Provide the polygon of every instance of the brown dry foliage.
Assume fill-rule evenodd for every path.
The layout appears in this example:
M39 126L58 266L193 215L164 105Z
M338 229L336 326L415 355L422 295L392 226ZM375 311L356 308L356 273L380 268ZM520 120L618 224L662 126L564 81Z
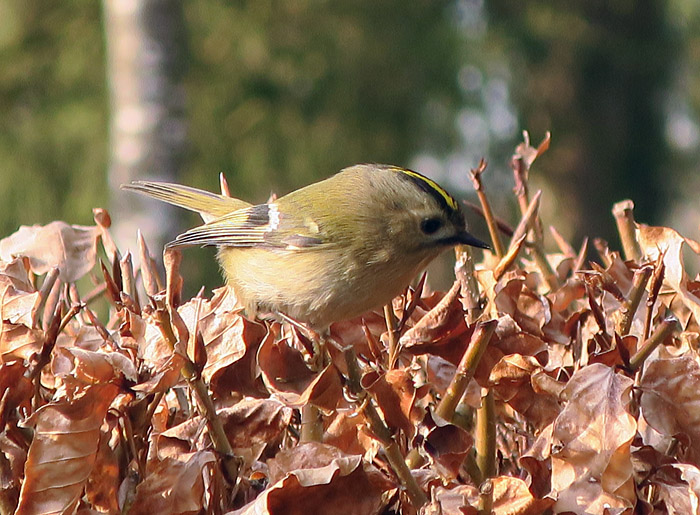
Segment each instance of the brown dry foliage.
M578 513L694 513L700 500L700 280L685 273L684 254L696 260L700 245L668 228L635 226L639 258L626 260L599 241L600 262L589 263L555 232L561 252L545 255L553 275L546 279L533 242L543 234L531 204L528 244L520 230L503 260L488 253L477 269L479 307L465 301L463 278L446 294L409 290L394 302L399 353L392 368L385 320L378 312L334 325L326 360L319 361L309 336L286 324L253 322L243 317L231 292L224 287L205 297L180 301L182 280L171 260L167 292L143 240L140 244L142 268L133 269L128 253L122 258L109 237L109 216L98 210L94 227L75 227L58 221L43 227L25 227L0 243L0 513L352 513L476 513L488 506L497 514ZM450 421L435 416L480 321L497 320L495 330ZM475 430L474 413L488 391L495 401L496 475L484 482L473 469L475 449L486 436ZM419 508L387 457L385 443L367 414L367 403L375 406L428 502ZM309 402L320 408L323 430L321 442L300 442L300 408ZM212 437L212 417L218 421L232 448L238 477L232 478ZM359 359L362 395L352 390L342 347L353 346ZM516 154L513 165L520 178L539 152L525 144ZM200 380L217 411L209 414L192 387ZM97 265L101 242L108 265Z

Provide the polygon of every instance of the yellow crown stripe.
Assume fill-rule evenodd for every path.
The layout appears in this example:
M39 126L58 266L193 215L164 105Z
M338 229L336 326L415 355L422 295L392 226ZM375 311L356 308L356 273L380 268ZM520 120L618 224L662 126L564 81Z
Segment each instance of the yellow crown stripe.
M423 182L443 198L449 207L454 210L458 210L459 208L455 199L434 181L419 173L406 169L397 167L393 170L407 175Z

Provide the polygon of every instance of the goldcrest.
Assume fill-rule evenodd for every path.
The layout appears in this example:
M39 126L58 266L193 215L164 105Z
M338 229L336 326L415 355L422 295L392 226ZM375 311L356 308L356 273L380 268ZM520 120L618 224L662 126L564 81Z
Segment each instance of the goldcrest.
M363 164L350 167L329 178L294 191L272 202L255 205L233 198L175 184L140 181L122 187L200 213L205 223L178 236L167 246L212 245L218 247L218 260L238 300L245 306L248 316L265 313L281 313L318 330L324 330L333 322L351 318L388 302L402 291L425 266L445 250L459 244L488 248L486 244L467 232L463 213L458 202L434 181L414 171L387 165Z

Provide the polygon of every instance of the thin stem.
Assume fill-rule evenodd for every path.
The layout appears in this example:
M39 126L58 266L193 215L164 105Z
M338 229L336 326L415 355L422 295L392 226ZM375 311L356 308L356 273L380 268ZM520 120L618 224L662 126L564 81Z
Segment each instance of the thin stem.
M630 360L630 370L635 371L641 367L644 362L657 346L661 344L678 326L678 320L674 317L669 317L660 324L649 339L644 342L638 351Z
M215 449L222 456L222 462L231 484L236 484L242 460L236 456L226 434L221 421L216 414L216 409L210 396L206 385L198 373L195 364L185 355L178 353L185 360L181 371L195 397L197 400L200 412L207 422L212 443ZM162 307L156 310L156 324L159 328L164 338L173 351L176 352L177 340L171 324L170 316L167 310Z
M454 415L457 406L467 387L469 382L474 375L477 366L488 345L497 325L497 320L491 320L480 324L472 336L469 346L464 354L453 379L440 403L436 409L436 414L446 421L451 421Z
M634 203L630 200L625 200L615 204L612 211L616 222L624 253L626 260L639 261L642 255L641 249L636 238L636 225L633 215Z
M372 433L382 445L389 464L407 493L414 508L418 510L428 502L428 498L416 481L408 467L390 428L386 424L375 408L371 394L362 388L360 383L361 373L353 346L349 346L343 351L348 371L348 380L347 385L350 392L361 406L359 410L364 416Z
M490 204L486 195L481 177L486 168L486 163L482 158L476 168L471 170L471 178L480 202L494 248L496 254L500 259L504 253L504 248L500 236L497 223L493 214Z
M495 412L495 404L493 391L489 390L486 396L482 398L482 405L477 411L475 447L476 449L476 462L479 469L484 480L495 476L496 470L496 435Z
M652 266L646 266L636 271L633 278L633 285L626 299L620 308L617 326L617 331L619 335L623 336L628 334L635 314L643 295L647 283L652 273Z
M320 410L312 404L308 403L301 408L301 422L300 441L305 442L319 442L322 440L323 430L322 420Z
M388 368L390 370L394 368L398 356L399 346L398 329L397 331L398 321L394 313L392 304L389 303L384 306L384 313L387 329L389 353Z

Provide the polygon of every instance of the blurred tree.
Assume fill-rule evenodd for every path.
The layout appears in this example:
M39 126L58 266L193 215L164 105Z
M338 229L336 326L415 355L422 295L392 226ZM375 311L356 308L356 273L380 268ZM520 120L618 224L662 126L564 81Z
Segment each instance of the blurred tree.
M185 67L184 51L185 29L181 2L177 0L143 0L128 2L121 0L103 0L107 55L107 73L110 96L110 152L108 177L110 189L116 197L113 202L114 235L121 248L134 243L134 227L140 228L148 238L154 249L162 247L177 227L174 208L164 205L152 206L143 197L122 193L119 186L148 176L163 181L176 182L185 151L186 137L184 114L184 89L182 83Z
M613 220L610 211L613 203L624 198L632 198L636 205L636 218L647 223L659 222L670 191L663 170L668 166L669 150L665 134L665 102L677 63L678 41L669 17L669 0L614 0L509 2L504 0L494 0L487 3L491 36L503 46L512 69L515 101L521 116L521 127L530 130L533 140L539 140L547 129L553 132L552 150L535 165L546 177L558 200L556 213L570 224L578 238L587 234L616 239Z

